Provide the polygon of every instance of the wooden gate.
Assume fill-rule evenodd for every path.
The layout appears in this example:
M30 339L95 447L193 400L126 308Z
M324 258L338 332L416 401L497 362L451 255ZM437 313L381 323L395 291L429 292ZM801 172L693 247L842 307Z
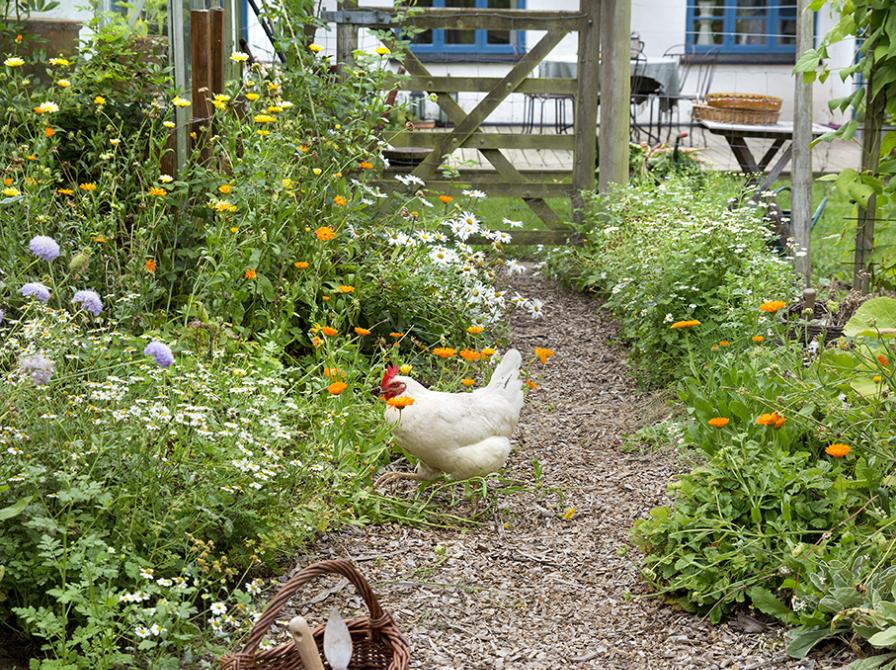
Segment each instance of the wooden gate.
M580 11L537 11L469 8L459 9L423 9L399 21L392 9L356 9L352 0L344 0L338 11L323 13L326 20L337 24L337 52L340 62L347 60L357 44L357 27L392 29L410 26L426 30L443 28L511 31L526 30L546 31L542 38L502 77L435 77L412 51L405 54L405 67L410 76L392 84L402 89L434 93L452 128L446 131L395 131L384 134L384 139L395 147L423 147L433 150L410 173L424 180L429 188L450 194L469 185L495 197L521 197L549 229L514 233L515 244L562 243L570 237L571 229L544 199L552 197L570 197L575 219L579 216L581 191L595 188L596 129L600 82L600 20L602 0L581 0ZM500 104L512 93L574 95L575 125L573 135L549 135L483 132L482 125ZM578 78L530 78L530 74L560 41L570 32L578 32ZM501 149L544 149L573 150L573 169L545 174L544 170L520 170L513 164ZM461 170L458 179L441 178L439 167L447 155L461 148L478 149L494 170ZM486 94L469 113L465 112L450 94L465 91ZM621 111L628 118L627 100Z

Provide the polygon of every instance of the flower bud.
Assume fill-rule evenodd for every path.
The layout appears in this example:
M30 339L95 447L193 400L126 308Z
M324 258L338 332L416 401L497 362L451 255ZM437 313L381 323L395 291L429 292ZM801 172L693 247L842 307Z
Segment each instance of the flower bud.
M90 254L84 251L82 251L72 257L69 263L69 271L72 273L79 274L85 272L89 266L90 258Z

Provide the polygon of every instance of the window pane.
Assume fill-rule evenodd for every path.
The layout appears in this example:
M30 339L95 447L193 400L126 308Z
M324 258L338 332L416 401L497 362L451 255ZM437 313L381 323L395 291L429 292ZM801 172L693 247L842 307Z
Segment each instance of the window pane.
M742 45L762 45L767 43L767 37L766 22L765 18L738 18L736 22L736 43Z
M780 25L778 39L779 44L783 44L792 45L796 42L795 38L797 18L796 15L796 6L783 6L779 9Z
M475 44L475 30L473 29L462 30L446 29L444 32L446 44Z
M487 44L506 45L511 44L511 31L498 31L492 30L487 32Z
M411 43L414 44L428 45L432 44L432 30L426 30L418 33L411 39ZM421 8L433 7L433 0L418 0L412 3L413 6Z
M690 29L692 33L691 37L694 44L708 46L720 44L724 41L724 24L723 20L725 0L696 0L694 10L694 22Z
M737 5L737 12L738 16L749 17L747 16L760 17L766 17L768 12L768 0L738 0ZM789 2L791 1L795 2L797 0L785 0Z
M508 9L515 8L515 3L510 0L487 0L486 5L488 8L503 9Z
M476 6L476 0L445 0L443 5L447 8L471 8Z

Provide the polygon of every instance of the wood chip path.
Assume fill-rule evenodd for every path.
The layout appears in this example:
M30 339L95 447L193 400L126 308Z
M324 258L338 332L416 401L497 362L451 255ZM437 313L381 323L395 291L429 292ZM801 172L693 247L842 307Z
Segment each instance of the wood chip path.
M437 530L391 526L349 528L324 536L296 567L324 558L353 558L371 582L383 605L394 614L412 646L412 667L424 670L542 670L568 668L611 670L663 669L686 670L827 670L844 666L844 651L834 649L827 657L794 661L785 655L783 631L774 627L759 633L744 632L744 619L715 626L650 598L638 575L640 556L628 539L632 523L665 500L666 482L683 467L673 451L619 450L622 436L655 417L663 405L639 390L626 370L625 351L613 345L614 327L595 299L563 290L545 278L525 277L513 283L521 292L546 299L545 318L536 322L521 314L512 317L512 344L530 356L535 345L555 349L538 389L528 396L507 474L531 483L534 458L542 465L544 485L564 491L565 501L554 494L523 492L502 498L495 520L470 530ZM335 593L323 592L308 616L316 621L330 605L361 607L351 588L338 589ZM571 522L561 516L570 505L577 511ZM413 495L413 489L397 487L395 495Z

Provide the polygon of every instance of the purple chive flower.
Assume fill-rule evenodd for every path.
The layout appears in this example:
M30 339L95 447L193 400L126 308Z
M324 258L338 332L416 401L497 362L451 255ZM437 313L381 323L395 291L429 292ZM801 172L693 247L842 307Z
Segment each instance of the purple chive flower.
M29 243L29 249L37 257L49 262L60 256L60 248L58 243L52 238L48 236L35 236Z
M96 317L102 312L103 308L102 302L100 296L94 290L79 290L73 295L72 303L81 304L84 309Z
M173 353L167 345L157 340L153 340L144 349L144 355L152 356L157 364L162 367L166 368L172 365L174 361Z
M20 292L23 297L33 297L44 303L48 302L50 295L50 289L40 282L30 282L23 285Z
M21 373L29 375L32 381L35 385L42 386L48 384L55 370L55 366L54 362L39 353L33 355L21 358L18 366Z

